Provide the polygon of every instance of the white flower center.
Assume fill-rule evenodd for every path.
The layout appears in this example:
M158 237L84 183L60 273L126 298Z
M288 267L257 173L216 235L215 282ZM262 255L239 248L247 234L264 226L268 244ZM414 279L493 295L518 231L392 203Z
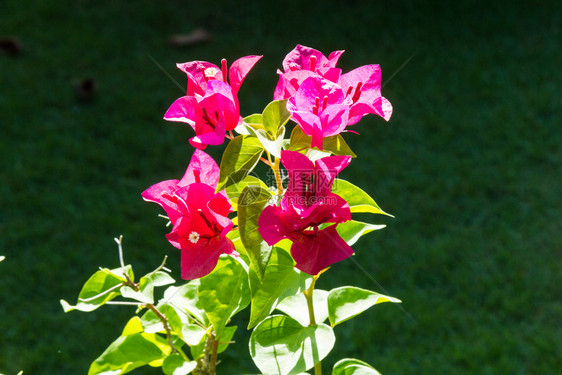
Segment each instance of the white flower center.
M220 71L220 70L214 67L210 67L206 69L205 68L204 73L205 77L210 78L214 78Z
M189 241L195 244L196 243L197 243L200 237L199 233L198 233L194 231L190 233L188 237Z

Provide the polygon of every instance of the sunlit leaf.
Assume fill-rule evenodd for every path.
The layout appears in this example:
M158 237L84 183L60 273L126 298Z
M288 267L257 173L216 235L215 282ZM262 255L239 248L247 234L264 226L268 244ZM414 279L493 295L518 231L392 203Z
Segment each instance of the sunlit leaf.
M224 188L241 181L252 171L258 162L263 152L263 147L256 137L240 135L230 141L224 152L221 160L219 180L216 191L220 191Z
M351 246L356 243L359 238L363 235L369 233L373 231L382 229L386 227L385 225L378 225L372 224L351 220L340 224L335 228L343 240L347 242L349 246Z
M349 319L361 313L376 304L387 302L399 303L402 302L398 299L371 291L351 286L345 286L331 290L328 295L328 307L329 319L332 327Z
M197 294L201 305L203 308L217 335L220 336L225 326L233 315L247 306L250 301L250 297L248 281L248 276L243 266L230 256L222 256L219 261L215 270L208 275L200 279L200 283Z
M309 312L307 302L303 292L299 294L292 295L284 299L278 304L276 308L299 322L302 326L308 326L310 322ZM327 303L328 291L318 289L314 289L313 294L313 300L315 323L323 323L328 317L328 308Z
M268 316L274 309L279 301L288 296L299 293L307 288L310 284L312 276L302 272L293 267L295 263L288 252L274 245L262 282L260 280L254 267L250 268L250 287L252 294L251 309L248 329L252 328L257 324Z
M336 179L333 184L332 191L334 193L346 200L350 207L351 213L357 212L368 213L381 214L393 217L393 216L383 211L371 197L364 191L348 181L340 179Z
M260 280L263 280L263 276L271 253L271 247L262 238L258 230L258 219L265 206L267 206L272 198L271 192L267 189L260 186L250 185L245 187L240 196L238 202L238 223L241 240L250 259L251 264L255 269Z
M304 327L297 321L289 317L280 315L274 315L267 318L257 325L250 336L250 353L255 364L264 374L278 374L287 375L296 374L306 371L327 356L335 344L335 337L331 328L324 324L320 324L308 327Z
M104 268L96 272L86 281L79 294L77 304L73 306L64 300L61 300L60 302L65 312L76 310L87 312L92 311L103 305L109 301L120 295L119 287L127 281L124 275L124 271L121 267L111 270ZM126 265L125 271L133 281L134 276L130 265Z
M165 358L162 364L162 370L165 375L183 375L190 374L197 366L197 362L193 361L188 361L181 356L180 354L176 353L169 356Z
M373 368L373 367L366 363L356 359L346 358L339 361L335 364L333 368L332 375L380 375L380 373Z

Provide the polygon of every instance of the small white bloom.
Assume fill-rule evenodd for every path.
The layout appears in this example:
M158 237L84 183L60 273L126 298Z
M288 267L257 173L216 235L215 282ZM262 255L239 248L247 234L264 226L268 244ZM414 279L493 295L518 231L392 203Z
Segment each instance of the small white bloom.
M215 77L220 71L220 70L214 67L210 67L204 70L204 76L208 78L215 78Z
M197 243L200 237L199 233L198 233L194 231L190 233L188 237L189 241L195 244L196 243Z

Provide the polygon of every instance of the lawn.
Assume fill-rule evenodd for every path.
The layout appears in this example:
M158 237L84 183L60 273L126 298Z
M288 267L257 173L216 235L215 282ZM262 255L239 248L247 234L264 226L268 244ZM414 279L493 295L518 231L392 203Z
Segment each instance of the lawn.
M74 301L84 281L100 266L117 267L119 262L113 237L124 234L125 257L139 275L154 269L168 254L170 267L177 271L178 252L168 244L157 206L143 202L139 194L152 183L182 175L192 152L186 140L193 135L189 127L161 120L172 100L182 95L185 77L173 64L193 60L217 62L250 54L264 55L245 81L239 94L243 115L261 111L271 98L282 59L298 42L325 52L346 49L339 65L346 71L363 64L380 63L383 73L383 93L394 105L394 114L389 123L370 115L344 137L359 157L342 174L369 192L384 210L395 215L396 219L376 218L389 227L361 239L355 247L356 256L332 267L332 277L319 279L318 288L355 285L399 297L404 303L381 305L336 328L338 341L325 366L345 356L363 359L385 374L557 374L562 370L562 133L560 129L562 73L562 18L557 1L513 2L507 7L484 2L393 1L255 2L216 1L208 4L186 0L118 2L77 0L62 6L58 2L6 0L0 4L0 33L19 37L23 50L15 56L0 52L0 254L7 257L0 265L0 374L86 374L89 364L116 338L133 309L111 305L92 313L63 313L59 299ZM223 357L219 373L256 373L243 340L247 333L240 318L238 341ZM214 35L213 41L182 48L171 47L169 36L188 33L202 26ZM92 79L98 88L92 101L77 100L73 86L82 79ZM160 371L148 368L134 373L155 375ZM218 160L222 147L209 149Z

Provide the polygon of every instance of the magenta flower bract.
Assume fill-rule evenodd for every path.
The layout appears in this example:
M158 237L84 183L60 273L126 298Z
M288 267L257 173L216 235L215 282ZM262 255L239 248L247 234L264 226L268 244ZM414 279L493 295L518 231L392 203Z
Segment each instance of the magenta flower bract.
M179 69L186 73L188 80L187 91L186 95L191 96L196 94L200 95L204 95L207 86L207 82L214 80L222 81L230 84L235 95L236 95L245 77L255 64L263 56L245 56L235 61L227 71L227 61L224 59L221 60L221 68L208 62L202 61L195 61L176 64Z
M337 174L349 164L351 157L347 156L333 156L322 158L313 163L306 156L294 151L281 151L281 160L289 175L289 185L286 192L281 201L279 206L273 205L267 206L259 217L258 223L261 236L269 245L273 245L283 239L290 239L293 243L291 247L291 254L296 262L296 268L311 275L315 275L332 264L347 258L353 254L353 250L339 235L336 230L337 224L342 223L351 219L350 207L344 199L331 192L333 182Z
M206 83L206 90L203 96L185 96L178 99L173 103L165 114L164 119L170 121L183 122L188 124L195 130L195 136L189 140L192 146L201 149L205 149L207 145L218 145L224 142L226 131L233 130L236 126L242 122L237 96L233 92L232 88L226 83L216 80L211 80Z
M144 200L156 203L163 207L173 227L172 231L166 236L170 243L181 250L181 277L187 280L203 277L214 269L221 253L238 256L232 241L225 236L233 227L232 221L226 217L232 211L232 207L224 192L215 193L219 175L219 167L207 153L196 149L184 175L181 180L169 180L158 183L150 187L141 194Z
M284 58L283 64L284 72L276 71L280 76L279 80L274 92L274 100L286 99L294 96L301 83L310 76L319 75L336 83L341 73L341 69L335 67L343 51L334 51L327 57L317 50L306 46L298 45Z
M369 113L377 114L388 122L392 114L392 106L388 100L381 96L381 70L378 64L362 66L340 76L338 82L343 91L346 93L346 97L351 101L350 116L349 115L348 125L352 125L356 123L365 115Z
M307 47L298 45L295 49L288 54L283 62L284 73L278 70L280 77L274 93L274 100L291 98L295 96L299 88L305 80L311 77L322 77L339 85L350 103L351 108L347 125L352 125L356 123L365 115L369 113L377 114L388 122L392 113L392 104L381 95L381 70L379 65L375 64L363 66L344 74L336 66L340 56L345 51L333 51L327 59L320 51Z
M338 134L344 130L348 123L351 100L345 97L342 89L336 84L324 78L317 76L311 76L303 81L296 93L295 96L290 98L287 104L287 108L291 114L293 120L298 124L305 134L312 137L311 147L317 147L323 150L323 138Z

